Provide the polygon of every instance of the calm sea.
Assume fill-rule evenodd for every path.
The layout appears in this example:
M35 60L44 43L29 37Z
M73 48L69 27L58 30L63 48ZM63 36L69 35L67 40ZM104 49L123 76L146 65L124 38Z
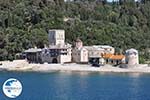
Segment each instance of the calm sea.
M0 72L0 88L1 86L0 93L0 100L150 100L150 74L145 74L141 75L137 74L109 73L82 73L67 73L63 72L43 73L37 73L31 72L25 73L17 72L19 73L13 72ZM12 77L17 79L20 80L23 86L23 90L21 95L15 99L10 99L3 94L2 90L2 86L5 80Z

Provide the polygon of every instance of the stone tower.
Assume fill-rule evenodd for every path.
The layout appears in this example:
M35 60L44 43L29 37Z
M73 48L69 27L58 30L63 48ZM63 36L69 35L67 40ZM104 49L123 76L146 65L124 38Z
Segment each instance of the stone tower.
M49 45L64 45L65 43L65 31L63 30L49 30L48 35Z
M125 57L126 55L126 63L129 65L134 65L139 64L139 62L138 51L137 50L132 48L133 49L130 49L126 50Z
M77 49L81 49L83 47L83 43L78 37L75 42L75 46Z

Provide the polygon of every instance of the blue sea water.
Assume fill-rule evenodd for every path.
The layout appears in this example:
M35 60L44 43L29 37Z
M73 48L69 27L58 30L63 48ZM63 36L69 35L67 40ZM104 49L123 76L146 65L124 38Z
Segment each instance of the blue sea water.
M1 86L0 93L0 100L150 100L150 74L144 74L140 75L136 74L114 73L81 73L77 72L71 73L59 72L47 73L23 72L25 73L17 72L0 72L0 88ZM14 99L11 99L5 96L2 90L2 86L5 80L9 79L7 78L15 78L21 81L23 88L22 94L18 97Z

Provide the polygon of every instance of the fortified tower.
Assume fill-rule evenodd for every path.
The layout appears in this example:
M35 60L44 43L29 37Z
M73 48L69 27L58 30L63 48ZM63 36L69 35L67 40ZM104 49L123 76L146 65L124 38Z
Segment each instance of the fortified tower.
M138 51L132 48L133 49L130 49L126 50L126 55L125 53L126 59L126 63L129 65L134 65L139 64L139 62Z
M65 43L65 31L63 30L49 30L48 36L49 44L50 45L64 45Z
M78 49L81 49L83 46L83 42L78 38L77 38L75 43L75 47Z

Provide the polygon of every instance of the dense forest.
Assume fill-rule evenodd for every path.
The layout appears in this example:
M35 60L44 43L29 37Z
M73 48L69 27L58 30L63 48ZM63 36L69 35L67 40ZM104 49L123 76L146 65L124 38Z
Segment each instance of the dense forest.
M15 59L15 55L21 52L26 49L36 46L42 48L46 44L48 45L47 33L49 29L64 29L66 32L66 42L72 43L78 37L82 38L84 45L103 44L110 45L116 48L117 53L121 53L128 48L135 48L140 51L141 61L145 61L150 59L150 1L146 0L143 0L136 2L132 0L120 0L116 2L107 2L107 0L65 0L65 2L62 0L0 0L0 60L4 60L8 59L10 60Z

